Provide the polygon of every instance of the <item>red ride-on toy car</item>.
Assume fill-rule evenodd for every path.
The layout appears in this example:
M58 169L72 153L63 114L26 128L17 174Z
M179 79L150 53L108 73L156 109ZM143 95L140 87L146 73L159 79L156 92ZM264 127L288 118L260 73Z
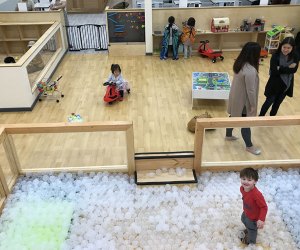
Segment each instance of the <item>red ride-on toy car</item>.
M116 87L116 84L111 82L106 82L102 85L107 86L107 87L105 95L103 98L104 102L105 102L111 105L114 102L122 99L119 92Z
M222 62L224 59L224 57L222 55L222 51L216 51L212 50L209 46L209 41L207 40L205 41L200 41L200 45L198 49L198 51L202 57L207 57L211 59L214 64L219 57Z
M264 49L261 49L260 54L260 58L267 58L268 56L268 51Z

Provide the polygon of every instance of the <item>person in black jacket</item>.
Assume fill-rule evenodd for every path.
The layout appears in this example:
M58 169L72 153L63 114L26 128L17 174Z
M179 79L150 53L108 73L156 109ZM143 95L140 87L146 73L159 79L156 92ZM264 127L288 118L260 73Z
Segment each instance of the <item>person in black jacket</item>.
M297 70L299 61L297 56L295 52L295 40L291 37L286 37L280 44L276 52L272 56L270 63L270 76L268 81L266 85L264 95L266 96L266 100L262 106L259 116L263 116L267 113L268 109L272 106L270 113L271 116L275 116L282 102L286 96L293 97L294 78L294 74Z
M300 32L298 32L295 39L296 49L296 53L298 57L299 61L300 59Z

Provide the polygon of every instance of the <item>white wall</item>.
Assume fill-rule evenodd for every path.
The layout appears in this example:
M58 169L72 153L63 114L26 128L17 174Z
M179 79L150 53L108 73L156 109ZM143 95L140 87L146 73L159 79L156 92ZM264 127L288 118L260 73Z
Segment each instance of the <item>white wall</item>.
M1 87L0 96L0 108L30 108L36 98L36 94L32 94L27 72L25 67L0 67L1 82L0 87Z

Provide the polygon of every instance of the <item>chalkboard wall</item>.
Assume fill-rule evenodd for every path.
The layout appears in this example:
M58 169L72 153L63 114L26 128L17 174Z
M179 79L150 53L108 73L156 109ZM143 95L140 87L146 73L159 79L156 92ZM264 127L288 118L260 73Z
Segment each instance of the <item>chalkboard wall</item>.
M108 24L109 42L115 43L122 42L145 42L145 12L108 12L107 15Z

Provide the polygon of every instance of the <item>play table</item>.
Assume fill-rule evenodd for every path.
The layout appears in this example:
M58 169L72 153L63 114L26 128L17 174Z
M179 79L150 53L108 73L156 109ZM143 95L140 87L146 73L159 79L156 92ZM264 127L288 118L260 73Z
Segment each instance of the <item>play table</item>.
M230 87L231 85L228 73L226 72L193 72L192 75L192 103L194 108L194 100L197 99L228 99L229 97Z

